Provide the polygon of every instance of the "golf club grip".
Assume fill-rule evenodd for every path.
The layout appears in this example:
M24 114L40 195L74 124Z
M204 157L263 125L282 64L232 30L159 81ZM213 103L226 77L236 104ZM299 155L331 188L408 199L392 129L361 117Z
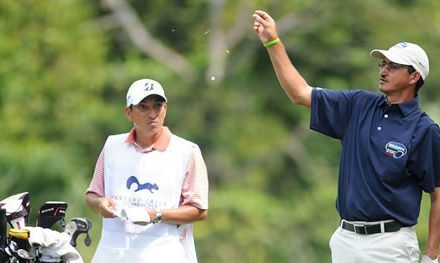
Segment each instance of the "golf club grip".
M0 262L5 262L6 258L5 259L6 255L3 253L6 246L7 236L6 237L7 229L7 223L6 210L1 208L0 209L0 246L1 250L0 255Z
M6 210L2 208L0 208L0 244L1 248L4 248L6 245L7 235L6 237L7 231L7 221Z

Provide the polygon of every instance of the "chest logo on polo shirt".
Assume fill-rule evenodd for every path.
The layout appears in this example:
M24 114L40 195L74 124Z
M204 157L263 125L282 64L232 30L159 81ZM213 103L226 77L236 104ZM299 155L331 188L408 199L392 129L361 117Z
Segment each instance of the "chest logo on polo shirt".
M133 190L136 192L140 191L141 190L149 190L152 194L153 192L153 190L159 190L159 188L157 184L155 183L153 184L148 182L141 184L136 176L132 176L128 178L126 184L127 189L130 190L132 185L135 184L137 187Z
M396 159L398 159L406 155L407 153L407 149L404 144L396 142L388 142L385 147L385 155L387 156L391 156Z

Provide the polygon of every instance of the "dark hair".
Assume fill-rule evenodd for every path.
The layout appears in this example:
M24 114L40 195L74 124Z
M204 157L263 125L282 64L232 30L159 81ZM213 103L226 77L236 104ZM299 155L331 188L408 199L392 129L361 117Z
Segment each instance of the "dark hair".
M424 81L421 75L420 76L420 77L416 84L416 91L415 89L416 96L420 88L424 85ZM410 74L417 71L416 70L413 66L412 66L408 66L408 73Z
M422 77L419 77L421 78L417 81L416 86L416 94L417 94L419 89L424 85L424 81Z

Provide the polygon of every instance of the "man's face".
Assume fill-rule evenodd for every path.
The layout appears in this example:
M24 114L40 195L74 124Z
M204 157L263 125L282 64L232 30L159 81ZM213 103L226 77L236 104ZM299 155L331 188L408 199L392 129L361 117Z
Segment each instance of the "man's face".
M408 92L415 92L410 90L410 86L416 83L418 79L417 76L419 76L418 72L409 72L409 66L398 64L385 59L379 64L380 68L380 76L379 87L381 91L385 94L389 96L400 96L403 94L408 94Z
M148 135L153 135L158 134L161 130L163 126L164 122L166 116L167 106L166 102L159 96L153 95L147 97L138 104L127 107L125 109L128 119L132 122L137 131Z

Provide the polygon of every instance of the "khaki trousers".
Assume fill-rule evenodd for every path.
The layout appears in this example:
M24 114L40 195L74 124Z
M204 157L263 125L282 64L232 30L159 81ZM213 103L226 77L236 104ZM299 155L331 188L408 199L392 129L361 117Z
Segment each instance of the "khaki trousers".
M415 230L413 227L402 227L399 231L367 235L359 234L343 229L339 226L333 234L329 243L331 251L332 263L378 263L382 262L391 263L415 263L419 262L420 251Z

